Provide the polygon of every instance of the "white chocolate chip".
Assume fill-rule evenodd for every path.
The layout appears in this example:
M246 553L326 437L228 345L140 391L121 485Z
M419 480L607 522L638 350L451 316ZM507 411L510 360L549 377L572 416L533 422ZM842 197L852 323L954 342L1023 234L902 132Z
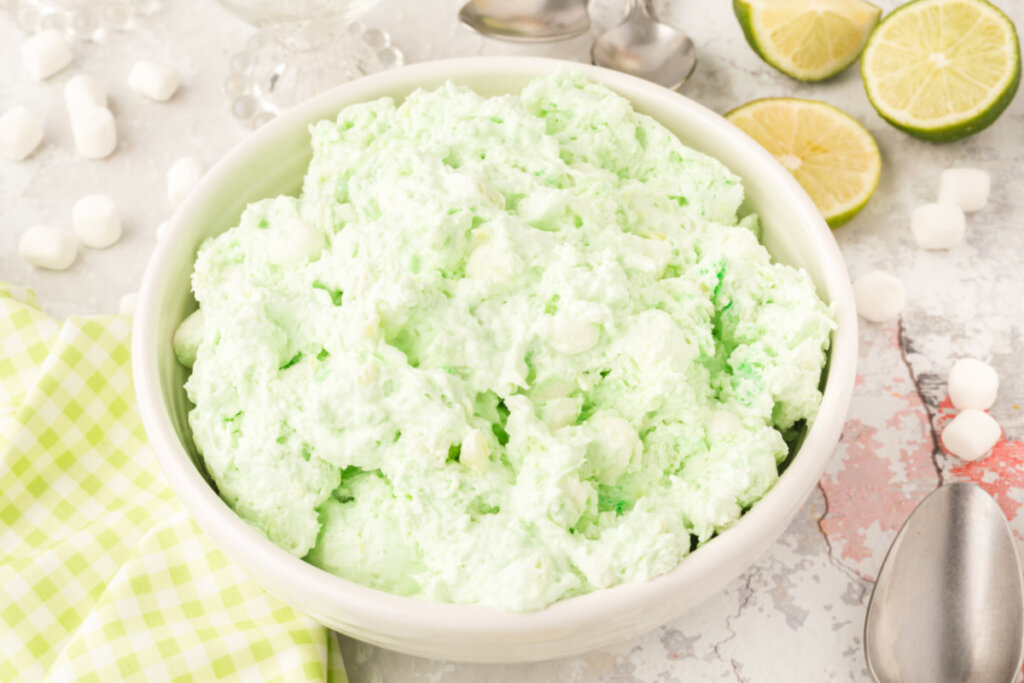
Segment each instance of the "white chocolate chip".
M67 67L72 62L72 53L70 47L60 32L54 29L46 29L32 36L23 42L21 48L21 54L26 69L32 77L38 80L43 80Z
M71 266L77 256L77 241L74 235L67 231L62 231L47 225L34 225L24 232L19 242L19 254L24 261L36 267L52 270L64 270Z
M971 461L978 460L988 453L1000 438L1001 430L996 420L984 411L973 409L967 409L961 411L943 430L941 438L946 449L956 456L964 460Z
M867 320L874 322L887 322L898 317L905 304L905 290L903 285L896 277L881 271L872 271L861 276L853 283L853 287L856 306L858 313Z
M965 232L965 219L963 211L958 205L949 203L933 203L919 206L913 212L911 218L911 229L916 242L922 249L949 249L962 242Z
M174 162L167 171L167 190L172 206L176 207L180 205L196 186L206 171L205 166L201 160L195 157L184 157Z
M72 215L72 222L75 233L83 245L93 248L102 249L111 246L120 239L122 232L121 221L115 204L109 196L101 194L96 194L83 197L77 201L73 208Z
M174 95L179 85L178 76L174 70L159 63L149 60L140 60L133 65L129 73L128 83L130 88L137 93L157 101L167 101Z
M987 204L991 182L989 174L984 170L972 168L953 168L943 171L940 179L939 202L956 204L966 213L976 211L982 208Z
M0 119L0 157L10 161L20 161L26 158L37 148L43 137L44 131L38 117L32 109L23 105L18 105L6 111Z
M998 390L999 378L994 368L984 362L971 358L965 358L957 361L951 368L948 379L948 392L951 400L955 407L961 410L968 409L987 410L994 404Z
M72 131L78 153L87 158L94 159L103 159L110 155L115 149L117 145L117 137L116 124L112 113L104 107L85 105L72 112L71 117Z
M78 74L70 79L64 86L64 96L66 105L70 114L86 106L93 106L107 108L107 99L105 91L96 78L88 74Z

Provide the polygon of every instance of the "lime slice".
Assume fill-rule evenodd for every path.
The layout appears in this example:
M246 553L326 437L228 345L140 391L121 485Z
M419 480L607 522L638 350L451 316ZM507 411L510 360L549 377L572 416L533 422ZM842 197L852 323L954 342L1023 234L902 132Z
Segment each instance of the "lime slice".
M873 137L860 123L842 111L822 102L789 98L770 98L752 101L726 114L726 118L760 143L790 171L816 204L830 227L834 228L848 221L861 210L871 197L877 185L881 169L881 156Z
M937 141L955 140L980 131L995 121L1009 105L1019 85L1021 71L1019 42L1013 24L997 7L983 0L916 0L896 10L883 21L871 37L864 52L861 67L868 98L881 116L898 128L921 138Z
M881 16L881 9L863 0L733 0L734 10L747 41L762 59L786 75L801 81L819 81L835 76L855 61Z

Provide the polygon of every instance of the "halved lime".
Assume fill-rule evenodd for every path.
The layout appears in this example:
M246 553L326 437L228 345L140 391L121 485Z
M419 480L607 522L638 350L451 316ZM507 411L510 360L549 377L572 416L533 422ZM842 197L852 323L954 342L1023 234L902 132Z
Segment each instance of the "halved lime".
M877 186L881 168L881 155L873 137L860 123L845 113L823 102L790 98L771 98L752 101L726 114L726 118L760 143L790 171L816 204L830 227L834 228L848 221L865 206Z
M880 24L868 42L863 55L861 69L868 98L880 115L895 126L918 137L936 141L955 140L977 132L994 122L1008 106L1017 90L1021 74L1019 41L1012 21L995 6L984 0L916 0L896 10Z
M786 75L801 81L819 81L835 76L855 61L881 16L881 9L863 0L733 0L734 10L747 41L762 59Z

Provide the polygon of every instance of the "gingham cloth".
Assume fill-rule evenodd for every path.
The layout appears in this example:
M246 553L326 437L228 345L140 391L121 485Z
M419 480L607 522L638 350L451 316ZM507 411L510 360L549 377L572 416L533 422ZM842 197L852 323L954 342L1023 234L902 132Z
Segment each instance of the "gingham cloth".
M190 681L195 680L346 681L337 641L329 631L265 593L211 543L181 507L158 468L136 412L129 365L130 319L126 316L69 317L62 325L40 311L33 293L0 283L0 681Z

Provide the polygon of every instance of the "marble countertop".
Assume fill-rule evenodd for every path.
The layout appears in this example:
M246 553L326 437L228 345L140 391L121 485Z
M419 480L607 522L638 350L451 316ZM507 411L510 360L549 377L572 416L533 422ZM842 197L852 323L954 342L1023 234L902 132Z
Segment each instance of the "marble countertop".
M861 354L856 390L842 440L820 484L781 539L754 566L691 613L639 639L573 659L518 666L465 665L426 660L386 651L341 637L348 671L353 683L389 681L581 681L610 682L700 680L777 681L868 680L862 654L862 626L872 584L890 541L912 508L942 481L975 480L995 497L1010 520L1019 549L1024 545L1024 374L1019 360L1024 349L1024 284L1019 265L1024 238L1024 99L1020 94L995 126L971 138L942 146L920 141L889 127L870 107L855 68L826 84L806 85L791 81L761 62L746 45L728 2L658 2L666 19L692 33L700 55L698 70L681 92L720 113L760 96L797 96L824 100L856 116L877 139L885 161L878 192L861 215L834 233L853 276L881 268L899 277L907 288L907 305L898 323L860 325ZM175 159L190 153L211 163L249 133L230 113L221 89L231 54L241 49L252 30L211 1L169 2L129 32L112 32L102 44L77 44L74 67L42 84L31 82L21 66L16 48L23 36L0 2L0 111L23 102L45 113L46 139L26 163L0 163L0 279L34 288L48 310L55 314L115 312L120 296L137 288L159 224L170 215L164 184L165 169ZM595 0L592 35L556 44L530 47L487 40L460 28L454 18L461 0L410 3L382 0L364 22L388 31L410 62L475 54L552 56L585 62L592 37L622 11L622 3ZM1000 396L991 411L1006 435L987 459L968 465L945 453L937 436L952 414L944 383L952 361L967 354L991 363L1001 374ZM58 273L33 270L17 257L17 237L37 221L67 227L75 199L98 190L112 195L121 209L126 231L122 241L106 251L82 250L72 269ZM948 252L917 249L908 227L911 209L936 197L940 171L956 164L986 169L994 179L989 206L969 216L966 241ZM79 69L98 75L110 93L120 132L120 149L107 161L91 162L75 157L62 99L62 83ZM179 69L182 91L168 104L145 102L126 93L126 71L135 58L152 56ZM1024 1L996 0L1019 26L1024 28ZM885 0L877 3L889 11L899 3Z

